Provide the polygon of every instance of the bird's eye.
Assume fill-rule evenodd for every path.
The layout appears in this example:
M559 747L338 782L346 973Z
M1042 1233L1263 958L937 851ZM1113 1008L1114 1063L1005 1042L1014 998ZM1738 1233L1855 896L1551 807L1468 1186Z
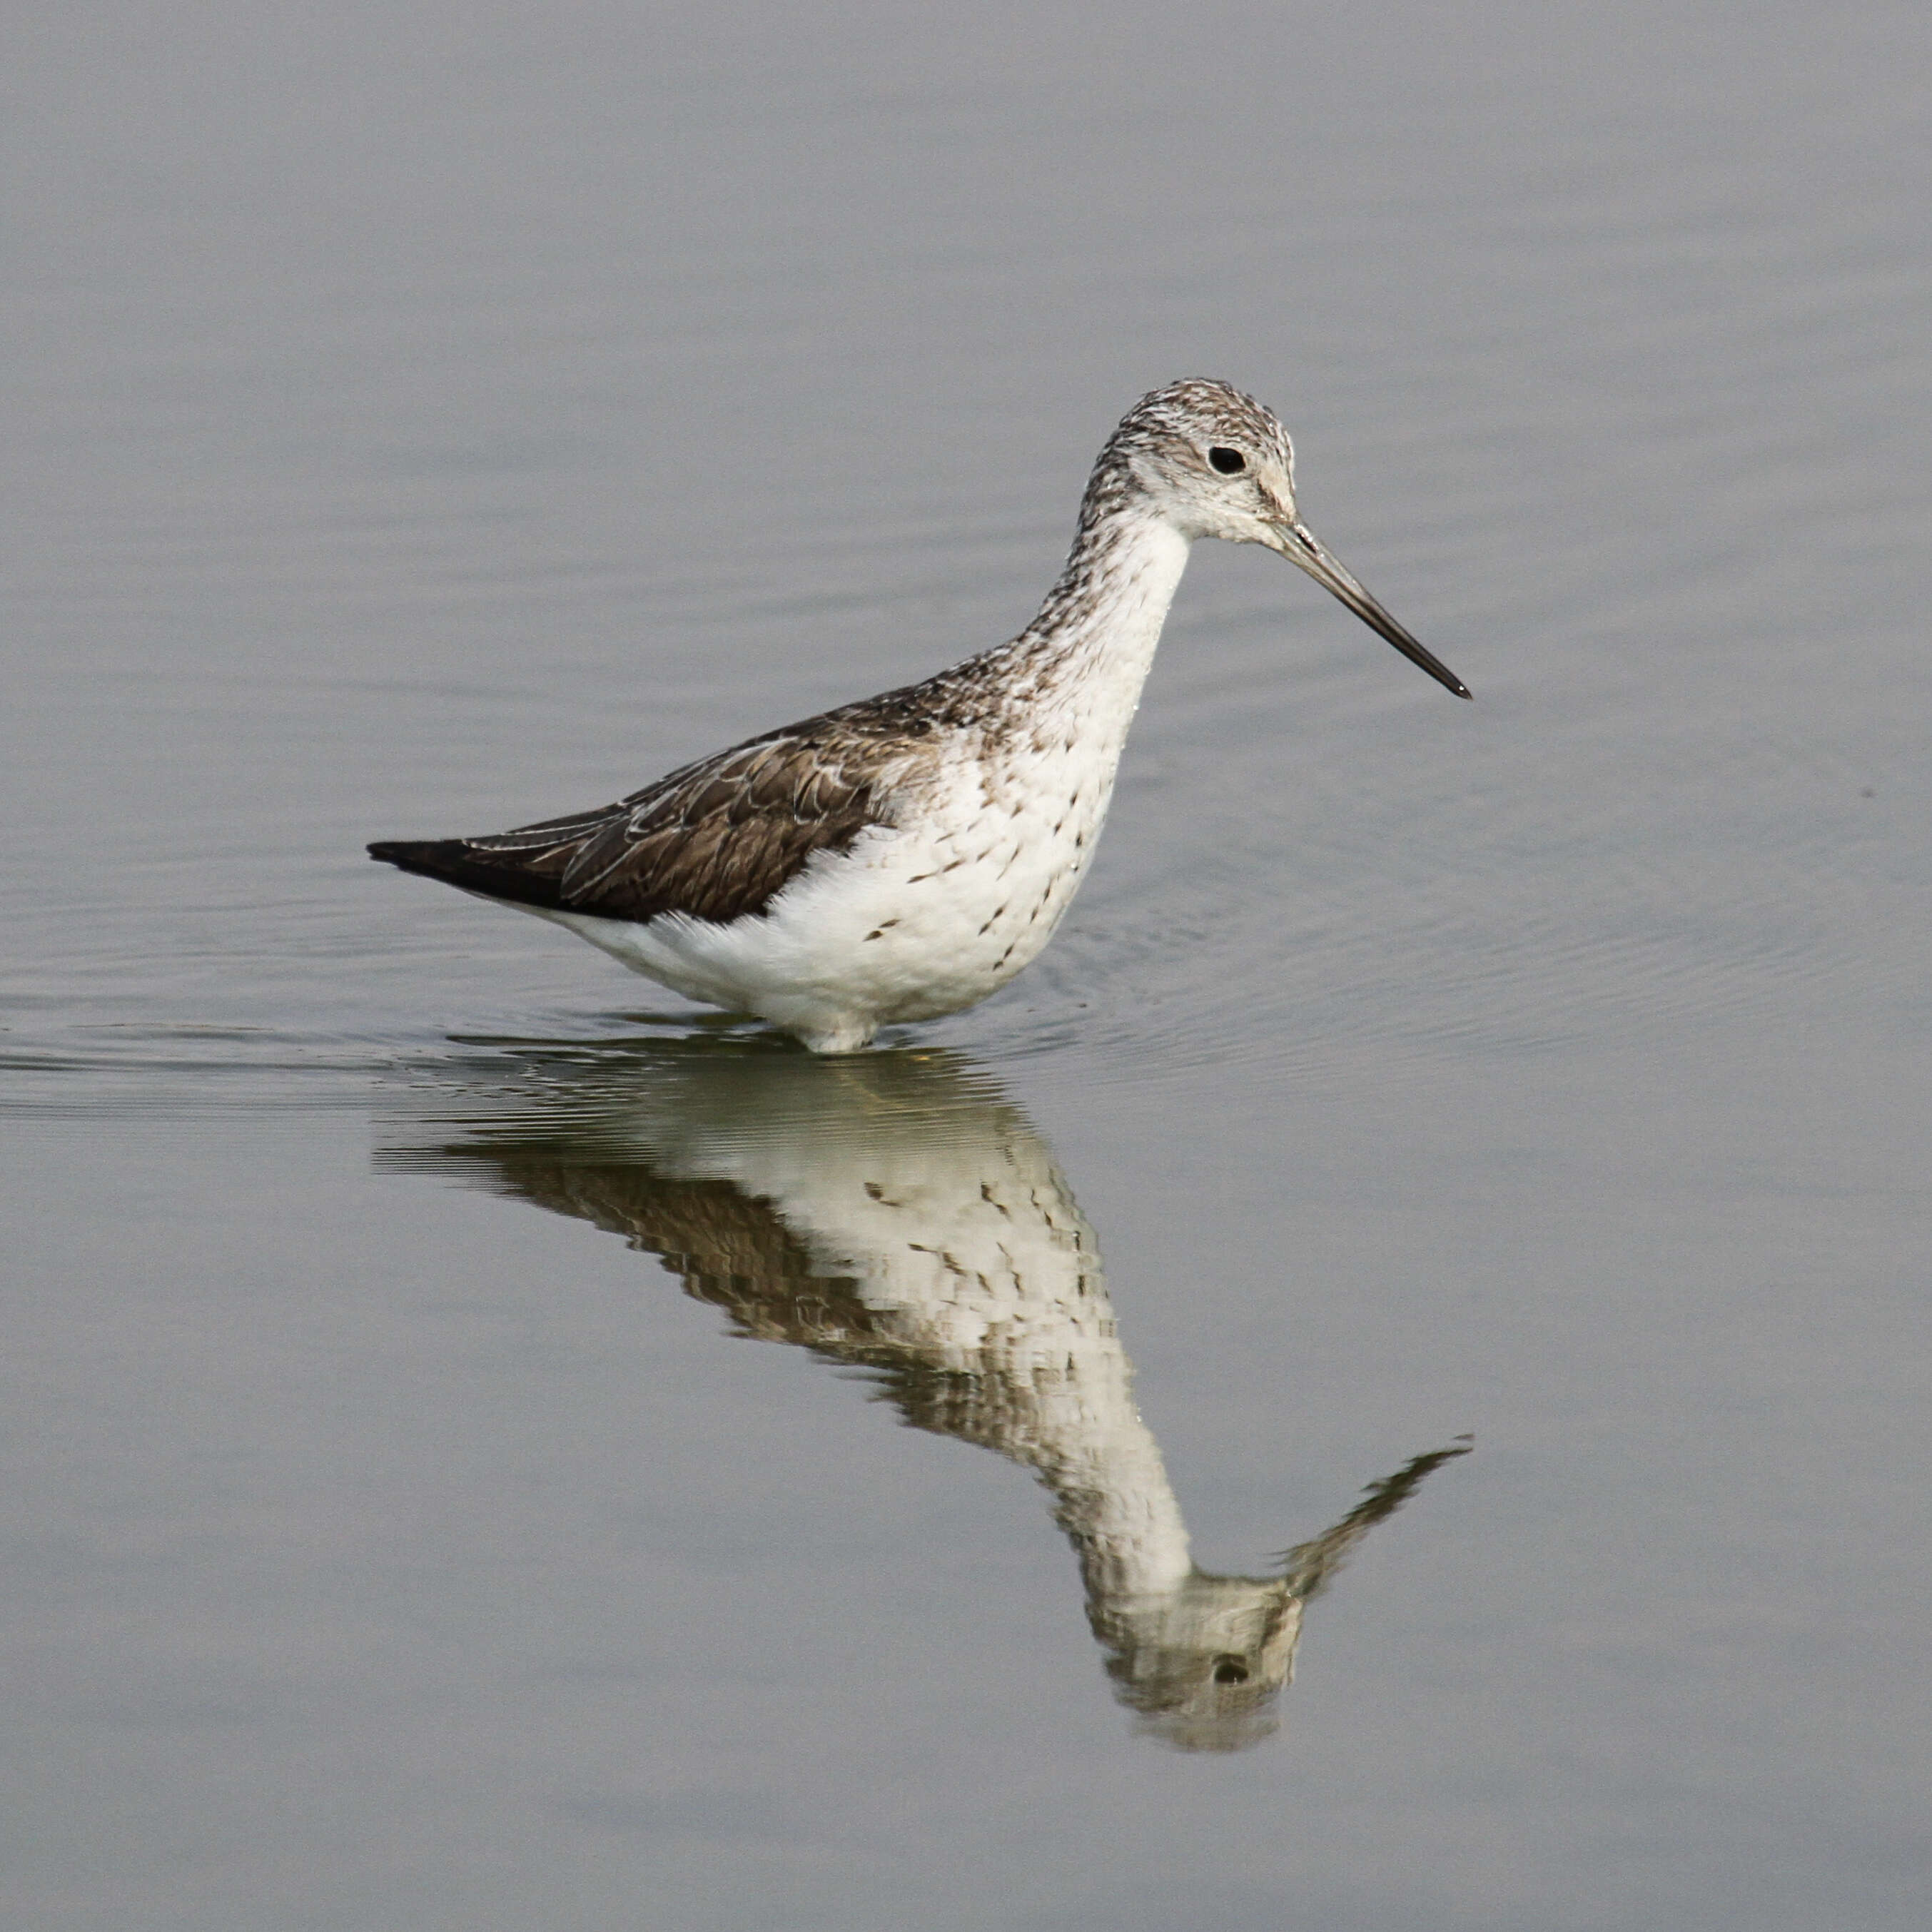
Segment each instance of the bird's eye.
M1246 467L1246 459L1240 452L1230 447L1217 446L1210 448L1207 458L1213 469L1223 475L1230 476L1242 472Z

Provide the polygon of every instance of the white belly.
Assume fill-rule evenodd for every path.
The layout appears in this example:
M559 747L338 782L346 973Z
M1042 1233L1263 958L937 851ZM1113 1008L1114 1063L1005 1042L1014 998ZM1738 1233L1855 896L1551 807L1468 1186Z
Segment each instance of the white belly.
M881 1024L936 1018L983 1000L1030 962L1050 938L1083 875L1105 814L1112 776L1036 759L991 776L976 765L954 775L897 829L872 828L845 854L818 855L761 912L721 926L670 914L638 924L558 910L543 913L637 971L692 998L767 1018L823 1052L864 1046Z

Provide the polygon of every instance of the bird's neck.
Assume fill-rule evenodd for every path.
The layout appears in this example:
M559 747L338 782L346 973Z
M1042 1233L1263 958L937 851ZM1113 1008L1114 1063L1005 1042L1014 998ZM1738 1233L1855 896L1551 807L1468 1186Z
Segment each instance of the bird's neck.
M1032 701L1040 705L1074 703L1087 716L1088 730L1124 738L1188 558L1190 539L1144 502L1130 502L1098 515L1086 514L1065 566L1034 621L1010 647Z

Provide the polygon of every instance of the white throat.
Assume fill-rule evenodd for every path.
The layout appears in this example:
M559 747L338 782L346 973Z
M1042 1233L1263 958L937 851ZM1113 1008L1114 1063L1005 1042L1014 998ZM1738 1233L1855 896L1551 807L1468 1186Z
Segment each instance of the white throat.
M1063 572L1025 637L1032 644L1052 642L1058 653L1068 658L1100 658L1116 673L1144 679L1188 560L1192 540L1167 518L1142 506L1115 514L1080 536Z

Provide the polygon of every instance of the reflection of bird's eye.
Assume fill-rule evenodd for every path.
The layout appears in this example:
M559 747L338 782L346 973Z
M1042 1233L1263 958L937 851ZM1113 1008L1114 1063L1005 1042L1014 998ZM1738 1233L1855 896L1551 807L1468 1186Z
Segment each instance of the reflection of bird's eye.
M1246 466L1244 457L1238 450L1224 446L1214 446L1208 452L1208 460L1215 470L1223 475L1233 475L1241 472Z
M1247 1681L1249 1673L1246 1666L1240 1660L1232 1658L1222 1658L1216 1662L1212 1673L1214 1682L1222 1684L1240 1684Z

